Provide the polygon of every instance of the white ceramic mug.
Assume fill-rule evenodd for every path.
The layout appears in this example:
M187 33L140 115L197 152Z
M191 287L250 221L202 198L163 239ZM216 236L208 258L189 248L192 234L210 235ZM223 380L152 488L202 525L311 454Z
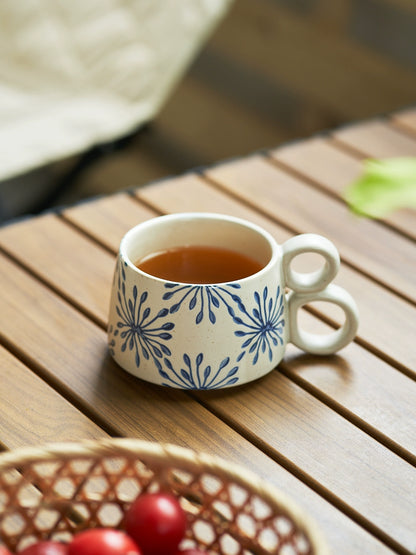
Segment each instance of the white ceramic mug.
M353 298L343 289L330 283L337 273L340 261L338 251L328 239L314 234L297 235L279 246L269 233L250 222L224 215L207 213L183 213L153 218L131 229L121 241L114 277L110 307L108 337L110 353L120 366L141 379L161 385L187 389L215 389L239 385L259 378L274 368L282 360L287 342L291 342L306 351L317 354L331 354L345 346L354 338L358 325L358 311ZM137 268L135 262L152 253L186 245L210 246L231 249L259 261L263 269L246 278L217 284L194 284L173 282L150 275ZM297 312L305 303L322 300L337 304L346 313L343 327L327 335L310 334L298 327ZM304 252L319 253L326 261L319 270L307 274L295 272L291 266L291 259Z

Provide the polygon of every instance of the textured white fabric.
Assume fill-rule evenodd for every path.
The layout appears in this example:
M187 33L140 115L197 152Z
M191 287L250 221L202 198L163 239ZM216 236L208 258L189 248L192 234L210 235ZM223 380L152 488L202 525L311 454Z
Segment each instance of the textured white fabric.
M121 136L154 117L170 92L221 17L225 14L232 0L0 0L0 180L18 175L43 165L83 151L91 145Z

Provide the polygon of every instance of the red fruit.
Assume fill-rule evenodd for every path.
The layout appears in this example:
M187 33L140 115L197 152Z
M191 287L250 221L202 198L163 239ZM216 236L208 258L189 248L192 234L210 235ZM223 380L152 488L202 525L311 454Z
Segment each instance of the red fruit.
M4 545L0 545L0 555L11 555L11 553Z
M125 527L127 532L137 543L145 555L167 555L174 554L185 534L187 522L185 513L176 498L171 495L162 493L142 494L132 503L125 516Z
M68 548L67 544L60 543L55 541L46 540L44 541L40 541L30 545L19 552L19 555L68 555Z
M97 528L83 531L76 534L68 545L68 555L142 555L140 550L133 540L125 532L110 528Z

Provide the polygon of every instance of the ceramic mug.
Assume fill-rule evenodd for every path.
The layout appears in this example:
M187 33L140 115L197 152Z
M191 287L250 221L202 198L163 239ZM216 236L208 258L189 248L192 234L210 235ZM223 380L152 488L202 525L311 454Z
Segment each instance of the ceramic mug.
M353 298L342 288L330 283L337 273L340 262L338 251L328 239L314 234L297 235L280 246L269 233L248 221L220 214L204 213L182 213L153 218L131 229L122 239L115 271L110 306L108 340L110 353L121 367L141 379L161 385L187 389L216 389L239 385L257 379L272 370L282 360L287 342L291 342L307 352L319 354L331 354L348 344L354 338L358 324L358 312ZM135 262L152 253L184 245L210 246L230 249L244 254L258 261L263 269L245 278L228 282L202 285L169 281L148 274L137 268ZM320 300L336 303L345 312L345 321L341 328L327 335L315 335L299 329L296 312L303 304ZM318 253L326 261L319 270L309 273L298 273L290 266L293 258L304 252Z

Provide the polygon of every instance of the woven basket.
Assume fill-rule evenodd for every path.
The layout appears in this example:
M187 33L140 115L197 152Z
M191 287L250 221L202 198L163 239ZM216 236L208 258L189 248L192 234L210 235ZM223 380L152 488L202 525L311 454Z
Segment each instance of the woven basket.
M328 554L327 548L314 524L285 496L247 470L217 458L175 446L129 439L106 440L46 445L42 448L30 448L20 449L0 455L0 538L12 551L16 551L40 539L70 540L74 533L89 527L122 527L123 514L140 492L169 491L179 498L188 518L187 536L180 547L199 547L211 553L234 555L253 553L261 555L275 554L290 555Z

